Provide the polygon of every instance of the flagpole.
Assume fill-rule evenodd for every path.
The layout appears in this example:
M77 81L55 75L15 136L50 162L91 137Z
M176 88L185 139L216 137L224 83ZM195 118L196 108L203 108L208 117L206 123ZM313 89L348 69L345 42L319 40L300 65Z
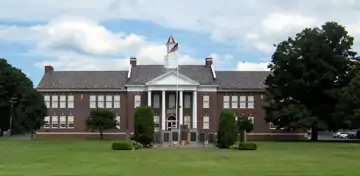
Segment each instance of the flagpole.
M178 84L179 80L178 82L179 76L179 68L177 55L175 55L176 57L176 71L177 75L176 86L176 113L178 124L178 130L179 128L178 137L179 143L181 142L181 138L180 140L181 135L180 120L181 117L178 117L179 103L179 99L178 99L179 97L178 92L179 94L178 89L179 85Z

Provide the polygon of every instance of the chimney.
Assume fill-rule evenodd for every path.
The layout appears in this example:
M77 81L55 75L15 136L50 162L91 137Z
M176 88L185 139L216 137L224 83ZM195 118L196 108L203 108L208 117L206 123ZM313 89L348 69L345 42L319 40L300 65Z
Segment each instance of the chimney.
M54 68L50 65L45 65L44 70L45 70L45 74L48 74L53 72L54 70Z
M137 57L130 57L130 65L132 66L136 66L137 63L136 58Z
M207 66L211 66L213 64L212 60L213 62L212 57L208 56L205 60L205 65Z

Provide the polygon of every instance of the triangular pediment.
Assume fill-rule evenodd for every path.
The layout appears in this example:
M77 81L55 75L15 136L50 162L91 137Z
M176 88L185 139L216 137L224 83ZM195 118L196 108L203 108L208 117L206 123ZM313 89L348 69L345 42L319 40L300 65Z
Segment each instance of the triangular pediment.
M177 76L177 73L174 71L170 71L172 72L168 72L146 83L146 85L199 85L199 83L179 73Z

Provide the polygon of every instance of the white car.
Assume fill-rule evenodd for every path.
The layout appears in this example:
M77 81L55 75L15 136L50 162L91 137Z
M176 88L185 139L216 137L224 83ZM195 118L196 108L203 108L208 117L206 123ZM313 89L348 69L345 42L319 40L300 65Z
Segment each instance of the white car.
M333 137L335 138L339 138L346 139L348 137L348 133L344 132L338 132L334 134Z

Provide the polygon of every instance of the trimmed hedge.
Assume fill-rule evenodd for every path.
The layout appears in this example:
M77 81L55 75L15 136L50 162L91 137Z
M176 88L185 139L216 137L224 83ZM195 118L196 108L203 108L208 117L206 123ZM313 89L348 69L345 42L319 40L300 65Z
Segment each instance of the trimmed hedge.
M244 143L239 143L238 148L238 150L257 150L257 145L255 143L251 143L248 142Z
M131 141L120 141L118 142L114 142L112 145L112 149L115 150L132 150L133 148L133 142Z

